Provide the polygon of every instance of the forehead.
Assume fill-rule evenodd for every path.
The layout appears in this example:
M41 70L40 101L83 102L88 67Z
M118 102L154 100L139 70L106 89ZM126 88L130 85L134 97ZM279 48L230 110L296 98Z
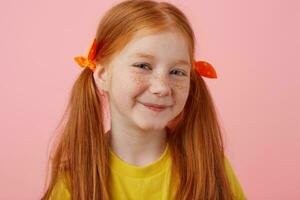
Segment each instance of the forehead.
M180 33L172 32L161 32L161 33L142 35L136 35L124 48L120 53L120 55L123 59L144 58L163 61L167 61L174 60L182 62L182 63L186 61L189 62L189 56L188 47L186 42L183 37Z

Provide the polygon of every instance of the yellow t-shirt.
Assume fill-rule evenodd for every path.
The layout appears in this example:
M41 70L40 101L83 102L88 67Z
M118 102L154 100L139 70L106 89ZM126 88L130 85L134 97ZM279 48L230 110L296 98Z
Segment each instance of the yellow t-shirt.
M128 164L122 160L110 149L111 190L112 200L170 200L174 195L174 191L169 192L169 186L171 175L171 159L168 144L163 153L158 160L146 166L141 167ZM225 165L228 176L233 190L237 200L246 200L246 198L239 182L228 160L225 158ZM66 187L64 180L60 179L55 186L50 199L53 200L66 200L70 199L70 193Z

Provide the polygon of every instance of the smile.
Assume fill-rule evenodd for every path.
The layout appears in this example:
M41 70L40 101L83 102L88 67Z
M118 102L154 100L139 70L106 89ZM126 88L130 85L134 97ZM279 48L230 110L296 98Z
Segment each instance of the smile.
M150 110L157 112L160 112L165 110L169 107L165 106L160 106L152 104L141 103L141 104Z

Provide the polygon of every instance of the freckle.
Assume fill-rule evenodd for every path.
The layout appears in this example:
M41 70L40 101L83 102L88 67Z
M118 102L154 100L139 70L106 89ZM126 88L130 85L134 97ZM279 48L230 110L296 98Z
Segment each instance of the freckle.
M174 84L174 87L178 89L185 89L187 87L181 84Z
M143 84L144 82L145 84L146 79L143 77L134 77L134 80L139 86Z

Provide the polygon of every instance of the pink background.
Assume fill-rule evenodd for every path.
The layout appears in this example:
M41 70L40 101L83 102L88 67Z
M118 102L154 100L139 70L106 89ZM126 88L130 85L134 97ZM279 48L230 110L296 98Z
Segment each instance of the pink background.
M244 190L249 199L264 200L300 199L300 157L298 153L300 149L300 89L300 58L299 1L259 0L244 1L236 0L196 0L171 1L184 11L189 18L197 36L197 57L211 62L216 68L219 79L205 79L212 93L225 135L226 151ZM33 0L21 1L11 0L0 2L0 24L1 28L0 47L1 59L0 88L1 92L0 117L1 148L0 159L0 200L39 199L43 191L46 172L46 161L55 128L64 110L71 87L81 68L73 62L73 56L86 54L101 16L114 3L110 1L88 1L60 0L43 1Z

